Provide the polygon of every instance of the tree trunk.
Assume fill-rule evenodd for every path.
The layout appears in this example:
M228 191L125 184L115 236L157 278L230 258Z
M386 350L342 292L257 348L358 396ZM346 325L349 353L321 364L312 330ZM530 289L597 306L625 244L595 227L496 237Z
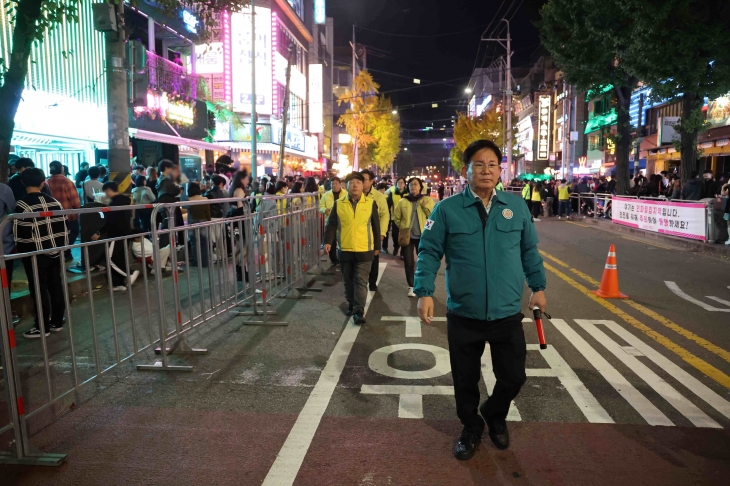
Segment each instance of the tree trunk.
M632 87L616 88L619 102L617 109L617 132L615 148L616 162L616 193L619 195L627 195L630 186L629 181L629 157L631 150L631 125L629 112Z
M36 22L40 17L42 0L20 0L17 4L16 19L13 27L12 48L8 70L5 72L3 84L0 88L0 130L0 181L7 184L9 168L8 164L12 137L15 125L14 121L21 99L28 70L28 64L32 43L35 37Z
M692 172L698 171L698 159L697 140L699 128L693 119L693 113L701 107L702 99L692 92L684 92L682 100L682 111L680 123L681 165L681 179L683 183L689 179Z

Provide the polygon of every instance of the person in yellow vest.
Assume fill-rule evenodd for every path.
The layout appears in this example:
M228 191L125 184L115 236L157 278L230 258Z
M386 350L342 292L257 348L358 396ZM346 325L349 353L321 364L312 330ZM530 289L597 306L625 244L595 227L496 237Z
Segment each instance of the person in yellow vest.
M497 190L503 191L504 189L501 179L502 178L500 178L497 183L495 187L496 191Z
M387 200L385 196L373 187L375 180L375 174L366 168L360 171L364 178L364 185L363 192L366 197L374 200L377 205L380 220L381 236L381 241L385 236L385 229L390 225L390 214L388 209ZM379 257L377 254L373 260L371 270L369 276L369 291L377 291L377 281L379 270Z
M525 180L522 190L522 197L525 201L528 206L528 208L531 208L530 199L531 194L531 190L530 183L526 181Z
M320 213L325 214L325 226L328 221L333 208L336 201L343 200L347 197L347 191L342 188L341 181L338 177L334 177L331 181L332 190L325 192L320 200ZM330 250L328 251L330 260L333 266L339 265L339 261L337 256L336 245L333 244Z
M540 216L542 204L541 205L542 197L542 183L538 181L533 183L531 199L533 219L533 221L540 221L539 216Z
M570 198L571 188L567 183L567 179L562 179L557 187L558 198L559 204L559 213L558 220L562 219L564 211L566 215L566 219L571 219L571 205Z
M417 297L413 291L416 259L419 252L419 243L426 223L435 205L434 199L421 193L423 185L421 179L414 177L409 180L408 186L411 192L402 198L394 210L394 226L398 227L401 233L409 232L408 245L403 248L405 256L405 270L408 289L408 297Z
M344 281L346 299L349 305L348 315L352 315L355 325L365 324L364 312L368 291L368 277L373 261L378 255L381 248L380 225L380 217L377 204L374 200L365 196L364 191L365 178L362 173L354 172L346 177L348 194L342 199L335 201L326 226L325 243L325 251L330 252L336 240L338 247L338 256Z
M406 181L404 177L398 177L394 186L393 186L387 191L386 196L389 207L391 210L391 220L393 220L394 214L394 210L404 195L408 194L408 190L406 186ZM400 249L400 246L398 242L399 230L398 226L393 222L391 226L391 231L394 248L393 255L397 256ZM384 244L384 248L387 249L387 240ZM400 259L404 259L403 252Z

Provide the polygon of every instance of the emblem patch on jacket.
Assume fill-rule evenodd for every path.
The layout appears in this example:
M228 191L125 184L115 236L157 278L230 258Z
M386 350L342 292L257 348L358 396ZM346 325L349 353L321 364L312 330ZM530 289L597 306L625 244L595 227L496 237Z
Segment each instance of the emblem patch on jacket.
M503 209L502 214L505 219L509 219L508 220L513 218L513 211L509 209Z
M435 223L434 221L429 219L430 220L427 220L424 227L424 231L426 230L430 230L434 224Z

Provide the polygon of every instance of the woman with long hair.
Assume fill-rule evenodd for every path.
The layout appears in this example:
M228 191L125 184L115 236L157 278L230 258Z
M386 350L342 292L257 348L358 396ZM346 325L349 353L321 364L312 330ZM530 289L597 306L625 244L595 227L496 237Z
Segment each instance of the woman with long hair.
M248 196L247 189L249 178L248 172L245 168L241 168L236 172L228 190L229 197L239 198L236 204L239 208L243 207L243 199Z
M388 190L387 199L388 204L391 214L391 224L393 244L394 248L393 255L397 257L400 247L398 241L399 233L399 229L394 219L394 211L403 196L407 195L409 192L407 188L406 180L403 176L396 179L395 185ZM383 241L384 252L387 251L387 241ZM404 259L404 255L401 251L401 259Z
M420 239L426 223L435 205L432 198L422 193L424 185L420 178L414 177L407 182L410 192L401 199L394 210L394 220L399 230L399 240L405 256L405 269L409 298L417 295L413 292L416 261L419 250Z
M157 169L151 166L147 170L147 185L153 193L156 200L158 196L157 189L158 178L159 180Z

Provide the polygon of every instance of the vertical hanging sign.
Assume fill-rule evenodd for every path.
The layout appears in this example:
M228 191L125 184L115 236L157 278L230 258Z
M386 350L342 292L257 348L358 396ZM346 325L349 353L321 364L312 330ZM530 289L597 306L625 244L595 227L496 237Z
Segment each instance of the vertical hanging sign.
M538 152L537 160L549 160L550 117L551 101L551 95L539 95L538 112Z
M309 128L311 133L322 133L324 129L323 122L323 64L309 64Z
M325 0L314 0L314 16L315 24L325 24L326 22L325 4Z

